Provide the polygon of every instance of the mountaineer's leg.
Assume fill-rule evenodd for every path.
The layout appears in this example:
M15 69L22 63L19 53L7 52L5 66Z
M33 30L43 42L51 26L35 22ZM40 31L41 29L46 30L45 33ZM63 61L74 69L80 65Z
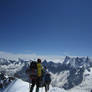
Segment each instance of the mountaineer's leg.
M32 86L31 84L30 92L32 92L35 85L35 83L36 82L32 81Z

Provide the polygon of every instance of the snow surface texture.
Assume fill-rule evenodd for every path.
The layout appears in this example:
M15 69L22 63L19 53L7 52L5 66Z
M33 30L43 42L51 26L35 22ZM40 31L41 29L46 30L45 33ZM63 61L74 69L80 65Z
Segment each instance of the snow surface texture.
M29 86L30 88L29 83L23 81L19 79L17 79L11 83L7 88L0 92L29 92ZM47 92L91 92L90 87L92 87L92 81L91 82L85 81L86 82L90 84L88 85L90 86L86 87L85 83L80 84L82 85L77 86L74 88L70 90L67 90L67 91L62 88L54 87L50 86L50 90ZM40 88L40 91L38 92L45 92L45 88ZM91 73L91 76L90 76L92 80L92 72ZM34 92L35 92L36 86L33 91ZM83 88L83 90L81 86L85 86ZM91 70L92 70L92 69L91 68ZM86 74L87 74L87 73L86 72Z
M14 81L4 90L1 92L29 92L29 83L25 82L21 81L23 80L18 79ZM62 89L54 87L56 88L54 88L50 87L50 90L47 92L67 92ZM38 92L45 92L45 89L44 88L40 88L40 91ZM33 92L35 92L35 87L34 90Z

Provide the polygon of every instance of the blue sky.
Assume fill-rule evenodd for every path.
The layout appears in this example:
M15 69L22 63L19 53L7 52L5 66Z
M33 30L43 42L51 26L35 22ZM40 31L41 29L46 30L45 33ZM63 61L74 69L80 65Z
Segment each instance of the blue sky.
M61 56L65 55L78 56L92 56L92 10L92 0L1 0L0 3L0 51L8 52L13 53L19 53L28 54L35 53L39 55L54 55Z

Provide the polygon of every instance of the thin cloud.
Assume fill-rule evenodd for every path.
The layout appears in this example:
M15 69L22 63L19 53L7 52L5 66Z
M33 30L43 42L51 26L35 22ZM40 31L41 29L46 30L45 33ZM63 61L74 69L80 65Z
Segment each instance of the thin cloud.
M18 58L25 59L23 60L28 60L32 59L33 60L37 60L37 58L41 58L42 60L46 60L45 59L49 61L51 61L60 62L64 60L65 56L58 56L50 55L46 56L42 55L44 56L39 55L32 53L34 54L17 54L6 52L0 51L0 58L12 59L13 60L18 60Z

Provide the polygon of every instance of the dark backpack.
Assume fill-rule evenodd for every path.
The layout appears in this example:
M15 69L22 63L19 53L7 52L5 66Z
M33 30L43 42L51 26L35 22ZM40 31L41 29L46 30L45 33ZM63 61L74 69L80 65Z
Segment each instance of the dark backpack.
M37 69L37 63L34 61L33 60L30 64L30 69Z
M50 84L51 82L51 77L50 73L46 73L45 76L45 82L46 84Z
M37 63L34 61L33 60L30 64L30 78L33 80L37 79Z

